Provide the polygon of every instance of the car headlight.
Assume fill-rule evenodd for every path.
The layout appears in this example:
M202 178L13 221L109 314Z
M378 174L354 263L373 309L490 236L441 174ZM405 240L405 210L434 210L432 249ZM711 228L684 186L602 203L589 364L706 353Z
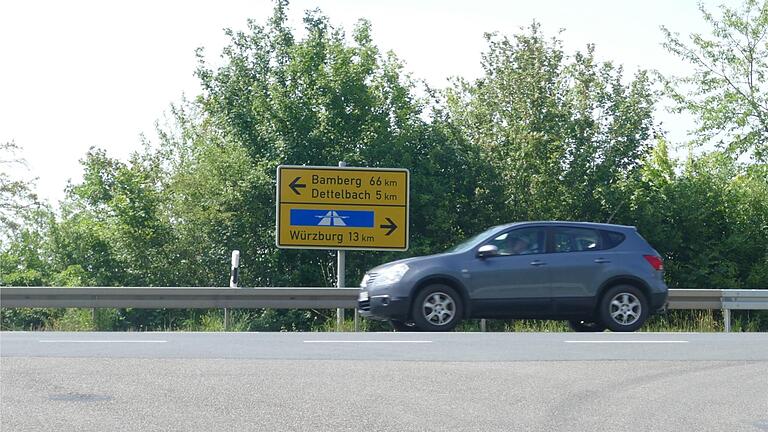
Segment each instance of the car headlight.
M409 269L408 264L401 263L386 268L380 271L374 281L374 285L383 285L396 283L400 281Z
M362 288L365 288L367 285L370 278L369 274L367 273L366 273L363 278L360 284L361 289Z

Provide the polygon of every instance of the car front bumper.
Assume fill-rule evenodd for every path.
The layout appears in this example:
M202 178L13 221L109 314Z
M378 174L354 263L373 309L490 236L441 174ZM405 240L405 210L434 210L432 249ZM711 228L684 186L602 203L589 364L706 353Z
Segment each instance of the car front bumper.
M410 303L407 298L393 297L387 294L374 294L367 298L367 291L362 291L358 303L358 307L360 315L370 319L383 320L390 320L392 319L406 321L408 316Z

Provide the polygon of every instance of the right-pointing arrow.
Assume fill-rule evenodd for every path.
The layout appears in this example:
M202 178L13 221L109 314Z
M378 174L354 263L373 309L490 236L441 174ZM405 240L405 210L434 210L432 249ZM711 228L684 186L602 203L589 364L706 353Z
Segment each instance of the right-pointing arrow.
M384 236L388 236L394 232L398 227L391 219L387 217L386 220L388 223L388 225L383 225L385 224L380 225L380 228L389 229L389 231Z

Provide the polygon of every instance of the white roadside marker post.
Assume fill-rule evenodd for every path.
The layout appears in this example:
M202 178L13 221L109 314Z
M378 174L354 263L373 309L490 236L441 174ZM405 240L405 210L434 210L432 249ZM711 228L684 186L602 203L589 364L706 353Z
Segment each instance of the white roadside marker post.
M232 252L231 263L230 288L237 288L239 281L239 266L240 250L233 250ZM230 317L228 308L224 308L224 330L228 332Z

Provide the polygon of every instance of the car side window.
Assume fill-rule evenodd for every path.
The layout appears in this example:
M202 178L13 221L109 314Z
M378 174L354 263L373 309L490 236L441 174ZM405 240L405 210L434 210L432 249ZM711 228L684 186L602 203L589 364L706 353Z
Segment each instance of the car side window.
M603 243L604 249L610 249L617 246L623 242L625 238L625 235L617 232L609 231L603 231Z
M502 256L535 254L544 253L545 247L545 233L543 229L537 228L524 228L508 231L503 233L487 243L496 246L499 251L498 255Z
M601 237L599 231L585 228L558 227L553 230L553 251L557 253L589 251L602 250Z

